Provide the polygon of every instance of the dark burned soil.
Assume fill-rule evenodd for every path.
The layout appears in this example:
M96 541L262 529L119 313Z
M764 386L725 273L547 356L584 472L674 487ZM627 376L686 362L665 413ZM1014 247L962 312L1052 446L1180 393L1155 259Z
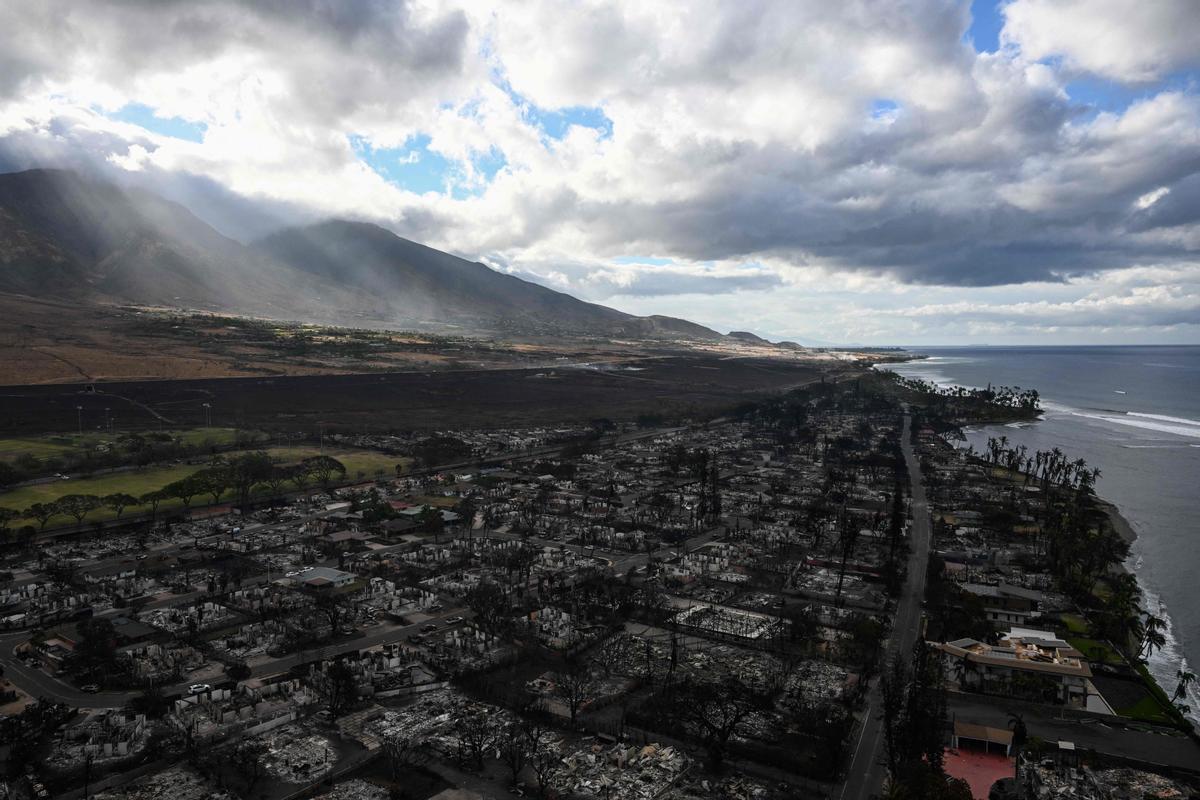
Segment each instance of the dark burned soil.
M579 422L602 418L621 420L652 412L667 415L717 413L745 401L818 380L830 374L827 367L779 359L725 358L704 355L639 360L600 369L585 366L521 369L505 369L115 382L0 387L0 434L29 434L76 430L81 410L84 429L97 429L110 414L119 430L190 427L205 424L205 403L209 404L212 424L299 431L323 424L329 431L512 427Z

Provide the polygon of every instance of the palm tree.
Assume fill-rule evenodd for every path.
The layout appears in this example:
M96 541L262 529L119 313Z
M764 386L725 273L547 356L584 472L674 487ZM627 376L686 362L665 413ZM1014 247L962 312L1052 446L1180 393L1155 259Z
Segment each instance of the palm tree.
M1024 744L1027 740L1028 736L1027 728L1022 716L1016 713L1010 712L1008 727L1013 733L1012 743L1014 751L1014 755L1017 755Z
M1179 668L1177 672L1178 683L1171 698L1173 702L1181 701L1186 698L1189 686L1197 681L1197 675L1190 671Z
M1152 614L1147 614L1143 627L1139 656L1147 660L1156 649L1160 649L1165 646L1166 642L1164 631L1166 623L1163 619Z

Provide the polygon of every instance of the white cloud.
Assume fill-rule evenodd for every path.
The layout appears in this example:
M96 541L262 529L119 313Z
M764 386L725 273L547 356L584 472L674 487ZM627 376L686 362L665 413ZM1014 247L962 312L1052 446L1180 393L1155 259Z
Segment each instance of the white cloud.
M506 2L185 3L48 2L0 8L0 165L15 168L49 160L97 164L173 190L197 176L230 193L208 192L214 218L235 226L247 215L219 210L240 196L266 202L283 220L342 214L381 222L406 235L579 294L643 312L677 313L715 324L846 340L933 331L933 316L873 315L937 295L974 304L1013 283L1046 294L1150 262L1168 269L1195 261L1200 245L1200 101L1193 90L1150 85L1131 106L1084 116L1064 89L1080 71L1140 82L1188 65L1198 26L1179 24L1192 0L1144 5L1133 15L1118 2L1078 4L1014 0L1005 6L1004 49L979 55L965 42L969 3L761 0L733 4L709 0L669 8L635 0L580 1L568 12L552 1ZM429 153L453 163L453 193L418 194L389 182L360 160L350 137L396 151L392 162L431 163L409 141L427 135ZM207 126L200 143L160 136L104 116L132 101ZM601 109L612 133L575 125L560 139L548 138L538 119L573 105ZM652 254L673 258L668 265L615 263L615 257ZM482 158L505 162L492 178L479 167ZM994 303L999 313L1021 314L1019 303ZM1157 296L1171 316L1173 294Z
M1028 59L1062 58L1069 68L1124 82L1137 83L1152 81L1179 69L1200 64L1200 10L1193 0L1014 0L1003 7L1005 22L1001 41L1019 49Z

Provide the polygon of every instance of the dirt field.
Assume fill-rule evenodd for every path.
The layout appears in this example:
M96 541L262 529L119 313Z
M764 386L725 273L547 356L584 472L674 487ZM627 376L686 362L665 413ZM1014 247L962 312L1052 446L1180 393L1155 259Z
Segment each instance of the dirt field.
M101 424L107 407L118 420L120 429L186 428L205 424L205 403L210 405L213 426L313 432L319 427L332 431L503 427L586 421L599 418L630 419L647 412L675 414L722 411L747 400L821 379L832 368L779 359L741 359L698 356L639 360L600 368L566 365L552 368L498 369L196 380L174 380L0 387L0 434L27 435L76 429L78 406L82 406L85 430Z
M327 327L170 311L98 305L85 306L0 293L0 386L103 381L361 373L365 372L530 366L551 363L560 356L592 360L640 355L646 350L636 343L597 341L506 341L377 330ZM657 352L670 351L672 347L659 343Z

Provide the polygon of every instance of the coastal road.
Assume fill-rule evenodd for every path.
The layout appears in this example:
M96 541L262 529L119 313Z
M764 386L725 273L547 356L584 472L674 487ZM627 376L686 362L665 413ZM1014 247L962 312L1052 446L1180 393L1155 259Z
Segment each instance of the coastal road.
M910 441L911 417L905 413L901 435L902 449L910 480L912 520L907 578L897 605L887 649L887 658L908 657L919 634L921 619L921 602L924 596L926 572L931 534L930 516L918 458ZM881 696L879 682L877 678L869 688L867 704L857 738L852 741L852 758L845 783L837 797L841 800L866 800L881 793L886 770L886 757L881 716Z
M1049 741L1071 741L1079 748L1093 750L1100 754L1134 759L1167 767L1194 770L1200 763L1200 745L1187 736L1169 730L1151 729L1133 724L1123 718L1094 716L1079 717L1060 715L1053 706L1035 707L1025 703L1011 704L1003 697L948 692L948 707L952 719L1003 729L1008 727L1013 714L1019 714L1027 726L1028 734Z

